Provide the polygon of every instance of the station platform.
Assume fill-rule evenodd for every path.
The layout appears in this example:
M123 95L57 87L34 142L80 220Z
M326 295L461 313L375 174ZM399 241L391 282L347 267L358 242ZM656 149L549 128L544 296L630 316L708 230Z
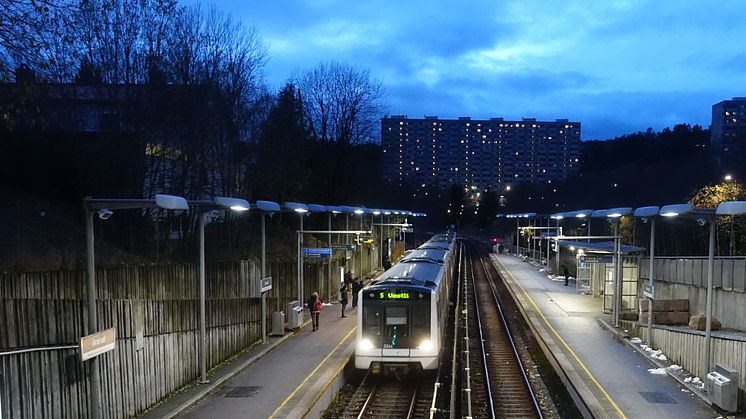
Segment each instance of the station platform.
M716 418L721 416L700 398L668 376L652 374L647 370L658 366L650 364L646 358L618 340L618 335L601 327L611 323L611 316L603 314L601 298L576 294L574 281L564 287L564 278L552 280L536 266L524 261L518 257L501 254L491 254L492 261L506 283L545 351L562 378L581 411L586 417L607 418Z
M259 344L235 360L212 371L208 378L211 384L193 385L146 413L145 418L270 418L318 418L346 380L345 373L353 368L349 361L354 352L357 308L347 307L345 319L341 317L341 305L337 303L325 306L320 316L319 331L312 331L310 320L295 332L286 332L285 337L271 337L266 344ZM309 314L306 309L304 316L309 319Z

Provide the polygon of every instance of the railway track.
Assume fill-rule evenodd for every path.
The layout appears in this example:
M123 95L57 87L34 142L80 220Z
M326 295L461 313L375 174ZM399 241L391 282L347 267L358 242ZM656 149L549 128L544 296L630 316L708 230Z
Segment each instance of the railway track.
M542 418L542 414L517 351L511 334L503 315L495 286L478 252L472 245L465 243L466 254L468 261L465 268L467 283L470 289L467 300L469 339L468 354L472 381L470 394L472 413L472 417L511 418Z
M361 418L418 418L427 417L433 396L434 378L428 375L400 381L392 378L374 376L368 373L347 405L342 417L346 419Z

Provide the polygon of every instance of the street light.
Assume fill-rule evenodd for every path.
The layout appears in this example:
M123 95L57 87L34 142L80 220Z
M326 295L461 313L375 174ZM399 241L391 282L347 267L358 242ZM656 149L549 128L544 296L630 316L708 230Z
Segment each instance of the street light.
M297 263L298 273L297 277L298 297L298 304L302 306L303 298L303 256L302 252L303 242L303 223L305 214L308 213L308 208L305 204L296 202L286 202L282 205L288 210L299 214L300 226L297 241L298 248L297 259ZM299 322L302 315L302 311L299 314Z
M622 307L622 300L623 264L621 248L622 248L622 242L618 231L619 219L623 216L631 215L633 211L632 208L625 207L606 209L606 216L609 221L613 223L614 227L615 245L615 280L614 317L614 326L618 328L620 314Z
M97 332L96 287L94 239L94 213L102 220L110 219L114 210L127 209L161 208L172 210L188 210L189 208L186 200L182 197L171 195L159 194L153 199L97 199L89 197L84 198L83 202L86 218L86 248L87 270L87 297L88 331L89 335ZM96 419L100 417L100 380L97 356L89 359L90 380L89 409L91 418Z
M565 219L565 213L560 212L560 213L551 214L549 218L556 220L556 226L557 236L561 235L560 230L560 220ZM561 250L559 240L555 240L556 247L555 252L556 250L556 275L559 275L560 264ZM549 267L549 258L547 264Z
M314 204L309 204L307 205L309 213L314 213L318 214L320 213L329 212L329 231L331 231L331 215L332 213L328 210L326 206L322 205ZM328 270L327 274L328 276L328 281L331 277L331 266L332 252L331 233L328 233L328 240L329 252ZM329 284L331 282L327 281ZM329 288L331 289L331 285Z
M189 201L189 203L197 209L199 218L198 223L198 249L199 287L199 321L200 325L199 338L199 364L200 376L197 382L201 384L209 383L206 376L206 308L206 296L205 251L205 242L204 237L205 223L205 219L207 212L217 209L227 209L237 212L244 212L250 210L250 205L248 201L239 198L217 197L212 201Z
M705 324L705 346L703 366L703 373L705 374L709 371L711 358L711 326L712 304L712 290L714 263L714 253L716 226L715 217L715 210L695 208L690 204L675 204L663 206L660 211L661 216L670 218L682 215L696 217L697 222L701 227L710 222L708 245L708 268L706 293Z
M281 211L281 209L278 203L271 201L257 200L254 205L261 211L261 280L267 279L266 264L266 226L265 224L266 214L272 215ZM266 328L267 318L267 312L266 291L261 291L262 309L262 343L267 344Z
M583 209L585 210L581 210L573 211L572 213L575 217L580 219L584 219L588 218L587 222L586 220L587 226L587 236L591 236L591 221L589 217L592 215L593 211L592 209ZM590 243L590 238L586 240Z
M332 235L330 232L328 235L329 246L331 250L330 259L328 265L329 295L328 300L330 303L333 297L336 292L336 286L333 286L334 282L332 279L332 260L333 252ZM341 208L337 206L325 206L328 213L328 229L331 233L332 229L332 216L336 216L342 212Z
M645 224L649 219L650 223L650 234L649 257L649 279L647 293L644 289L642 293L648 297L648 345L652 348L654 348L653 331L653 311L654 289L654 268L655 246L655 221L661 209L657 206L638 207L634 212L634 216L641 219Z

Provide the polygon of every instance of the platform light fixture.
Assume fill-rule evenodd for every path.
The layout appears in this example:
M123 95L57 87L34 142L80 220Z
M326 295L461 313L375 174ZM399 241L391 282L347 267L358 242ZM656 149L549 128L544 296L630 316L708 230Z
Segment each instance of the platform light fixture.
M154 199L102 199L87 197L82 201L86 217L86 234L87 312L88 316L87 329L88 334L96 333L98 328L96 301L97 293L96 289L94 219L94 213L101 219L105 220L111 217L115 210L128 209L162 208L172 210L188 210L189 207L185 198L179 196L163 194L157 194ZM89 384L89 416L94 419L101 417L100 394L100 379L98 361L98 356L88 360L90 373Z

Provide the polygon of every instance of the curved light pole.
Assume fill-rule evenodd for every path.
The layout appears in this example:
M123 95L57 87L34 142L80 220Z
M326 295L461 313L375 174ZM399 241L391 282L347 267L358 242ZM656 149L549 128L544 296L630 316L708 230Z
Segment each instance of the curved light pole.
M550 215L550 218L556 220L557 237L561 236L560 229L560 221L565 217L565 213L557 213ZM559 240L555 240L556 242L556 266L555 275L559 275L561 251L560 247ZM549 265L549 261L548 262Z
M328 281L329 293L327 302L328 300L330 303L333 297L336 292L336 287L333 280L332 266L333 254L334 254L332 240L332 217L342 212L340 207L334 206L325 206L328 213L328 229L330 232L328 235L328 240L331 251L330 259L328 265Z
M615 270L615 281L614 316L614 326L618 328L619 324L620 313L622 308L623 272L622 241L618 231L619 221L622 217L632 214L632 208L626 207L619 208L608 209L606 214L607 218L614 224L614 236L617 236L615 255L616 259Z
M284 202L283 207L288 210L299 214L300 227L297 236L297 244L298 248L297 255L297 266L298 272L297 276L298 298L298 304L302 306L303 302L303 265L304 267L303 258L303 224L306 213L308 213L308 208L305 204L296 202ZM298 313L300 317L302 312Z
M206 352L206 342L207 338L206 329L206 285L205 262L205 246L204 233L206 221L205 219L208 215L207 211L218 210L230 210L238 213L247 211L251 208L249 202L243 199L237 198L217 197L212 201L188 201L188 204L197 209L198 215L198 240L199 294L199 321L200 325L199 336L199 365L200 375L197 381L199 385L209 383L206 374L207 367Z
M100 219L105 220L111 217L114 210L129 209L161 208L172 210L188 210L189 207L186 200L182 197L170 195L159 194L153 199L99 199L88 197L84 198L83 203L86 219L87 296L87 308L88 318L87 331L89 335L97 332L98 326L96 304L96 292L94 222L94 214L97 214ZM97 356L88 360L90 373L89 384L89 414L91 418L96 419L101 416L100 405L100 379L98 361Z
M650 221L650 233L649 256L649 279L647 292L643 291L643 294L648 297L648 345L654 349L653 324L653 312L654 290L654 268L655 246L655 227L656 219L660 210L659 206L648 206L635 209L633 215L643 221L643 223Z
M266 261L266 215L269 214L271 216L281 211L279 204L275 202L258 200L255 204L257 208L261 211L261 277L262 281L267 278ZM267 344L267 336L266 332L267 328L267 310L266 291L261 291L262 311L262 343Z

